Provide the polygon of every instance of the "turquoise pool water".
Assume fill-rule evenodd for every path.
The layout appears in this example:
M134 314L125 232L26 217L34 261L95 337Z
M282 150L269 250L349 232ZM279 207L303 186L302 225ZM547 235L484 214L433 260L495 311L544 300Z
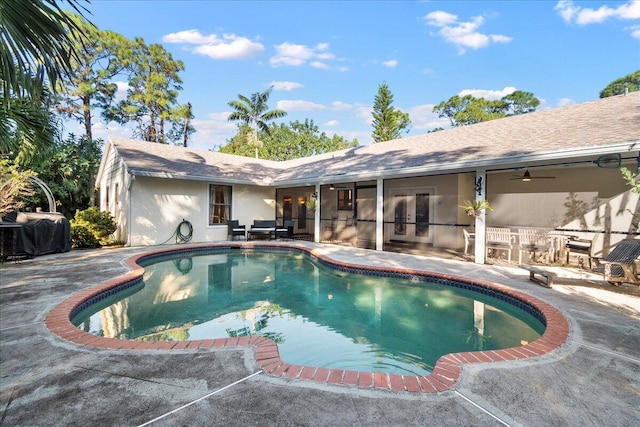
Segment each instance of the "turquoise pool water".
M86 331L110 338L153 340L189 340L257 335L269 337L278 343L281 359L292 364L339 369L411 375L427 375L441 355L453 352L497 349L518 346L536 339L544 332L544 325L531 314L496 298L459 288L426 282L341 272L317 262L305 253L246 251L236 249L225 252L190 256L182 255L167 256L146 265L143 282L93 305L74 316L72 323Z

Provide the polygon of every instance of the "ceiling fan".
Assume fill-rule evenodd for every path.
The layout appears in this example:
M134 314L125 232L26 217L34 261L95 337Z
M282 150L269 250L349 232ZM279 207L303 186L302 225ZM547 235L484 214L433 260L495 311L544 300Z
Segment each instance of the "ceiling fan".
M525 169L524 173L522 176L518 175L514 175L514 177L510 179L513 180L520 180L524 182L528 182L533 180L544 179L555 179L555 177L553 176L532 176L528 170L529 169Z

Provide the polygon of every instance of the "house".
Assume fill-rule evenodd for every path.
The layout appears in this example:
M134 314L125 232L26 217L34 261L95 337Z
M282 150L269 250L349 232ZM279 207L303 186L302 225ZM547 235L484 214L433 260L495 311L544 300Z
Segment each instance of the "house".
M566 233L592 241L594 256L601 256L620 240L638 234L632 216L640 212L639 199L622 178L619 167L637 170L640 159L640 91L575 105L521 115L294 160L278 162L119 138L108 138L96 182L100 192L100 209L111 212L118 225L117 238L132 246L153 245L172 241L176 228L183 219L193 224L193 243L227 240L226 220L235 219L248 226L255 219L295 220L295 232L316 241L340 242L383 251L388 242L407 242L460 251L464 244L463 230L475 231L475 262L485 262L485 227L537 228ZM466 200L488 200L494 210L470 218L459 206Z

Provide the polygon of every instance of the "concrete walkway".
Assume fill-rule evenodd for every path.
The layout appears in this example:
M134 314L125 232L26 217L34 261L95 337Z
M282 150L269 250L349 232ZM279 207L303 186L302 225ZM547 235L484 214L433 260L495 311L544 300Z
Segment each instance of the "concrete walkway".
M275 378L259 372L251 349L218 349L135 351L104 350L79 346L58 338L47 329L43 320L52 308L77 292L127 272L123 260L146 250L129 248L80 251L44 256L17 264L7 262L0 267L0 426L48 425L148 425L161 426L274 425L282 426L331 425L365 426L410 425L637 426L640 419L640 291L626 284L617 289L596 277L574 269L554 268L559 277L551 290L529 281L527 271L511 267L478 265L465 262L308 243L335 260L372 265L395 265L487 280L512 287L559 308L570 322L571 334L567 344L546 355L524 361L478 364L465 367L460 382L454 389L437 395L421 395L316 384L308 382Z

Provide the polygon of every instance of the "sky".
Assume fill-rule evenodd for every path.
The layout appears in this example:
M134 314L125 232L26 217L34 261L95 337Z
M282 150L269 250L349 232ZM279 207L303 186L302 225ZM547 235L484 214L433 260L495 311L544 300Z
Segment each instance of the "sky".
M457 94L498 99L516 90L531 92L541 101L540 110L595 100L610 82L640 69L640 1L550 1L248 1L92 0L87 18L102 30L111 30L131 39L141 36L147 44L158 43L185 65L178 103L192 103L196 132L190 138L189 147L215 151L237 133L237 124L227 120L232 110L228 102L274 87L268 101L269 109L282 109L289 114L275 123L311 120L330 137L337 134L349 140L356 138L361 145L372 143L372 106L380 85L385 82L393 95L393 107L408 113L413 124L405 136L423 134L437 127L449 127L449 121L432 112L434 106ZM106 124L96 117L93 131L96 138L112 136L132 137L130 130L113 123ZM66 123L67 132L82 133L78 124ZM118 82L120 97L126 93L126 81Z

